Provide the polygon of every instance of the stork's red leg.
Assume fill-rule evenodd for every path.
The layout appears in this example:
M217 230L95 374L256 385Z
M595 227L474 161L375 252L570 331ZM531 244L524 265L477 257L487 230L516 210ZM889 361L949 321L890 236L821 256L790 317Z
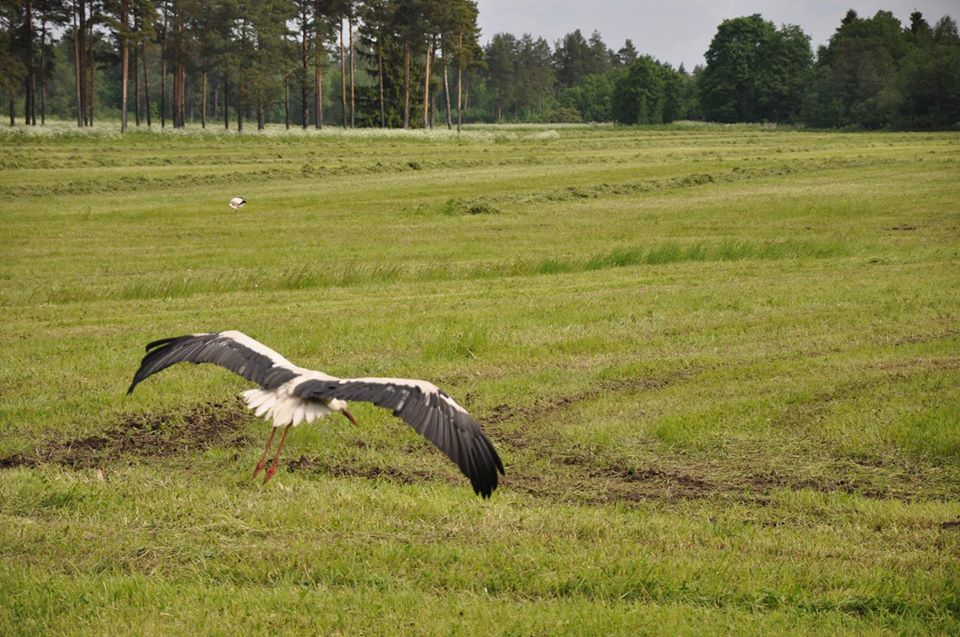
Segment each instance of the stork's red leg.
M279 458L285 443L285 440L292 425L292 423L285 427L274 458L270 466L265 473L264 484L276 473Z
M271 427L271 432L266 443L263 453L254 471L253 475L254 479L258 474L264 468L267 455L269 451L276 431L276 427Z

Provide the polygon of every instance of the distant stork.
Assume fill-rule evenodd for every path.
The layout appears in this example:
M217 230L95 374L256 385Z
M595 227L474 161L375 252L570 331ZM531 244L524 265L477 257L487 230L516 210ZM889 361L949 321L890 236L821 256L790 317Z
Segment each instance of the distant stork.
M290 427L336 412L342 414L356 426L356 420L348 407L347 400L365 401L391 410L445 453L471 481L475 493L487 499L498 485L498 472L504 474L504 467L494 447L474 419L452 398L427 381L395 378L369 378L339 379L320 372L298 367L273 350L237 330L217 333L204 333L157 340L146 345L146 353L127 393L132 393L136 385L151 375L179 362L214 363L260 385L259 389L245 390L241 395L249 408L259 417L272 421L273 426L262 455L253 473L254 478L263 469L278 427L284 428L278 447L264 478L264 484L273 476Z
M246 200L242 197L235 197L230 200L229 205L232 209L237 210L246 204Z

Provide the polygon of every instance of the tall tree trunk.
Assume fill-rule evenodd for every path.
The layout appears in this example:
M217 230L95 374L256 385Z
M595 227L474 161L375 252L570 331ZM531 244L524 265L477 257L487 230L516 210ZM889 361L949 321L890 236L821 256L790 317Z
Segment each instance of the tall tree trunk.
M173 128L175 129L180 127L179 116L180 94L180 71L181 49L180 43L178 38L173 51L174 55L172 76L170 120ZM174 28L176 31L176 22Z
M131 53L132 60L131 61L134 90L134 106L135 124L138 129L140 127L142 116L142 100L141 77L139 69L142 44L142 24L138 9L134 9L132 17L132 31L136 36L134 44Z
M425 130L430 127L430 90L431 68L431 61L433 49L433 42L431 37L427 44L425 58L424 100L423 105L423 125Z
M403 122L403 128L408 130L410 123L410 106L411 58L412 56L409 43L404 43L404 99Z
M301 108L302 128L307 129L309 125L308 94L308 65L309 51L308 26L307 3L301 4L301 59L302 67L301 90Z
M265 114L264 97L261 92L258 96L257 112L258 120L258 130L264 130L265 126Z
M314 57L315 75L315 126L318 130L322 128L323 124L322 56L323 48L320 28L323 11L321 4L321 0L315 0L314 8L315 24L315 42Z
M346 62L344 42L343 21L343 16L341 15L338 20L339 32L339 36L341 88L341 103L342 127L347 128L347 106L346 83Z
M201 124L202 128L206 128L207 113L208 105L208 74L206 68L206 64L205 60L203 65L202 80L201 111Z
M87 22L88 32L86 36L87 46L87 70L89 78L88 87L88 121L90 126L94 125L95 105L95 83L96 85L94 58L93 52L94 48L93 25L92 13L93 9L91 5L91 19Z
M82 122L85 127L90 125L89 116L89 98L90 94L89 89L90 78L88 64L88 48L87 5L86 0L81 0L80 5L80 20L79 24L80 32L80 48L78 54L78 60L81 83L82 97L81 101L82 109Z
M179 58L178 64L179 68L180 83L179 120L179 124L180 128L185 127L186 115L186 80L185 76L186 68L186 63L184 51L185 25L185 12L181 10L179 18L179 23L178 28L180 41L178 46Z
M449 78L448 73L447 57L444 53L443 60L443 74L442 72L443 79L445 102L446 121L448 130L452 129L452 120L450 92Z
M40 61L40 108L41 126L45 125L46 95L46 32L47 16L44 12L41 21Z
M323 95L322 80L321 55L318 49L315 55L316 60L315 65L315 129L321 129L323 124Z
M385 101L384 78L383 35L382 30L378 37L378 78L380 117L380 127L385 128Z
M162 58L161 65L161 95L160 104L161 128L165 128L166 122L166 88L167 64L164 51L162 48L161 53Z
M243 108L242 104L243 94L243 85L242 80L238 82L237 111L237 129L238 133L242 133L243 129Z
M129 76L128 72L129 66L129 50L126 37L121 37L122 42L121 47L121 133L126 133L128 125L128 105L129 83Z
M315 78L315 126L318 130L322 128L323 122L323 110L322 69L322 45L319 32L316 37L315 50Z
M460 60L458 60L457 67L457 95L456 99L457 113L457 134L460 135L462 126L462 109L463 105L462 94L462 64Z
M178 117L179 105L179 66L175 58L173 62L173 67L171 93L170 116L171 125L175 129L179 127Z
M289 74L284 76L283 86L284 84L284 99L285 121L285 128L289 131L290 126L289 81Z
M82 20L79 16L81 3L76 0L74 0L73 23L73 27L75 74L76 100L77 102L77 121L78 127L84 127L84 117L85 109L83 96L84 96L82 84L82 64L80 52L81 50L82 30ZM11 117L13 112L11 109Z
M145 43L141 43L142 54L143 76L144 93L145 103L145 114L148 128L150 128L152 123L152 119L150 99L148 77L147 50Z
M229 130L229 102L228 98L229 92L229 87L228 80L225 73L223 83L223 108L224 124L225 130Z
M139 46L135 45L132 50L132 73L134 81L134 105L135 125L139 129L141 121L142 98L141 91L141 82L139 70Z
M128 126L128 106L129 84L129 40L127 15L129 8L128 4L130 0L122 0L120 11L120 30L121 54L121 133L126 133Z
M174 128L183 128L185 123L185 98L184 94L185 84L184 36L185 26L185 14L181 7L178 11L176 24L177 38L175 53L175 62L173 96L173 110L172 119Z
M27 74L25 80L25 125L36 125L36 97L34 38L33 27L33 8L32 0L24 0L24 34L26 47L26 68Z
M30 117L31 113L30 92L30 76L25 76L23 81L24 89L24 100L23 104L24 108L24 125L30 126L31 121Z
M161 128L165 128L166 122L166 110L167 94L166 90L167 70L167 44L168 22L168 2L165 0L162 7L163 22L161 30L161 91L160 104Z
M14 91L9 91L9 125L13 128L16 124L15 117L15 95Z
M185 126L187 115L186 105L188 101L186 92L187 88L185 69L185 64L184 64L181 72L180 83L181 81L180 100L180 124L181 128ZM194 112L193 111L193 101L191 101L190 119L193 119Z
M353 39L353 14L351 9L348 18L349 52L349 67L350 89L350 128L355 127L355 61Z
M173 119L175 128L182 128L184 125L184 88L182 60L177 63L175 71L175 84L176 96L174 106L174 112Z

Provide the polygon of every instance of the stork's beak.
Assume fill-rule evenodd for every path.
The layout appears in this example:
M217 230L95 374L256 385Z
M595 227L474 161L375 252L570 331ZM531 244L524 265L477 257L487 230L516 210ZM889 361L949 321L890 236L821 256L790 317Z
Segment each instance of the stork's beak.
M344 407L341 413L349 420L355 425L359 425L357 421L351 412L348 407Z

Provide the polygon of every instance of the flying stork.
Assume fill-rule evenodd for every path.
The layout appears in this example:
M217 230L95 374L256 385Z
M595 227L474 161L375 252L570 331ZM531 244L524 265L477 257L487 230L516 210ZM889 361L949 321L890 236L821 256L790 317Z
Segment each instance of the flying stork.
M493 445L469 413L446 393L427 381L395 378L364 378L342 379L294 365L280 354L239 331L226 331L217 333L203 333L156 340L146 345L146 354L128 389L128 395L144 379L174 364L182 362L217 364L261 386L240 393L248 407L273 425L262 455L253 473L254 478L263 469L277 429L283 426L283 432L271 464L266 470L263 482L267 482L276 472L278 461L290 428L332 413L340 413L356 425L356 421L348 406L347 400L363 401L389 409L429 440L451 459L470 480L475 492L487 499L498 485L498 472L504 474L504 467Z
M237 210L247 203L243 197L235 197L230 200L229 205L232 209Z

